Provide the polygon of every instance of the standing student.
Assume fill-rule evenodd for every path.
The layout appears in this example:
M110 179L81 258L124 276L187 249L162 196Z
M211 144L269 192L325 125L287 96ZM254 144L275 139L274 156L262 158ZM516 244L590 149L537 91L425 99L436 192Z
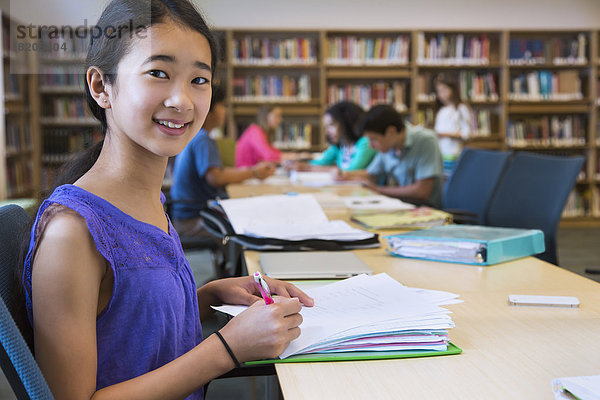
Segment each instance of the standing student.
M205 231L198 213L206 206L208 200L228 197L225 187L228 184L239 183L251 178L265 179L275 172L274 166L270 163L261 162L252 167L233 168L229 167L223 167L216 143L208 134L215 128L221 128L225 125L226 109L224 104L225 98L224 90L218 86L213 86L210 108L202 128L180 154L176 157L173 170L173 183L171 189L171 197L173 201L171 216L173 224L180 236L194 236L203 235Z
M365 186L374 191L384 195L419 204L429 205L437 208L441 207L442 191L442 160L435 132L420 126L404 125L401 115L392 107L387 105L376 105L369 110L362 123L362 130L369 140L371 145L378 153L365 171L344 171L340 179L366 179ZM387 185L380 184L387 181Z
M323 153L321 157L310 162L309 166L299 165L299 169L307 170L334 166L344 171L349 171L365 169L376 155L376 151L369 146L369 140L358 131L358 124L360 119L364 114L362 108L356 104L351 102L343 101L330 106L326 111L323 117L323 124L327 141L331 144Z
M282 110L279 106L266 105L262 105L259 109L256 123L251 124L242 134L238 140L236 148L235 163L235 167L251 167L262 161L278 162L281 161L282 156L281 152L270 145L268 139L273 137L275 131L282 124Z
M92 41L86 63L86 97L93 114L100 121L106 138L67 168L64 184L56 188L39 209L33 226L23 274L26 310L33 328L35 356L55 398L134 399L203 399L202 385L232 368L239 362L277 356L299 333L301 303L289 295L298 296L305 305L313 301L292 285L274 280L267 282L274 292L284 296L267 307L259 296L251 277L213 281L196 290L192 273L184 255L177 234L163 211L161 185L168 159L180 152L200 129L208 112L216 60L215 42L202 17L188 0L113 0L103 12L97 24L99 32L108 32ZM210 304L253 304L216 333L203 340L200 319L210 312Z
M436 109L434 130L437 132L440 148L444 162L444 171L445 175L449 175L454 168L456 161L462 150L464 141L469 138L472 132L472 117L471 112L468 106L461 102L457 86L453 83L440 77L435 83L436 95Z

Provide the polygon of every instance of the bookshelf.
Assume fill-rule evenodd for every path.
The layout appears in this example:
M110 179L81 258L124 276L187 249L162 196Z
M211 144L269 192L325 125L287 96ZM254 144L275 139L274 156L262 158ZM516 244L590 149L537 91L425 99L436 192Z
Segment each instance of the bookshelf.
M11 35L11 24L17 23L6 14L0 12L2 54L0 90L2 94L2 101L0 101L0 155L4 159L0 165L0 199L13 198L32 198L37 197L37 188L39 184L39 153L38 136L35 131L35 127L32 121L38 112L37 104L33 98L36 94L34 89L35 81L35 76L27 73L32 59L27 53L17 51L16 41Z
M411 122L433 125L435 98L434 79L440 74L458 83L460 94L472 109L477 133L469 139L468 145L481 148L523 150L549 154L585 155L587 161L566 209L563 223L582 224L600 224L600 31L596 30L426 30L252 29L223 29L215 31L220 50L220 61L214 80L225 87L228 113L224 135L235 138L253 121L261 104L275 104L283 110L284 124L271 140L276 147L288 151L322 151L326 145L320 118L330 104L343 99L352 100L366 108L381 102L391 104ZM39 75L22 77L25 97L12 96L14 81L3 79L3 90L7 95L1 105L2 147L0 151L7 161L0 168L0 198L7 198L10 178L6 167L15 159L33 163L32 193L48 187L58 166L72 153L83 149L99 139L99 125L85 112L81 72L85 43L63 38L73 50L71 56L37 53L33 59L40 71ZM13 155L14 146L6 146L7 133L16 123L25 133L30 120L31 144L21 146L17 156ZM3 66L10 55L5 52ZM9 19L2 17L3 25Z
M75 153L82 151L101 139L100 124L91 115L87 108L84 92L85 87L83 66L87 52L88 39L75 36L68 36L49 39L47 35L42 34L37 61L38 81L38 97L40 104L40 111L38 125L41 139L40 148L41 153L40 162L40 189L43 193L52 186L59 167Z

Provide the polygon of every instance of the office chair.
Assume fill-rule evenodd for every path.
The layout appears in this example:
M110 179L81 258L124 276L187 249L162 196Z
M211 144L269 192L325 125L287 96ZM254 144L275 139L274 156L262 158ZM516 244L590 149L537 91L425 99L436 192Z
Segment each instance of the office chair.
M443 210L453 215L453 219L455 223L483 225L485 223L486 211L497 184L511 155L511 152L494 151L468 148L464 148L459 158L455 169L446 182L443 193Z
M220 243L214 238L208 235L206 237L188 236L184 236L180 235L179 237L184 251L206 250L210 251L214 271L217 278L229 277L231 275L227 270L227 260L224 245ZM172 200L168 191L165 195L166 199L164 205L165 211L171 219L173 203L194 203L193 201L179 200Z
M231 138L221 138L216 140L215 140L222 163L224 167L235 167L235 159L236 141Z
M510 161L498 185L491 201L487 212L486 225L504 227L539 229L544 232L546 251L536 257L554 264L558 263L556 248L556 233L561 216L569 194L573 187L584 162L584 156L566 157L561 157L542 155L524 152L519 152Z
M16 205L8 205L0 208L0 291L2 299L0 306L0 365L13 391L18 399L53 399L51 392L25 340L13 318L15 307L13 296L14 286L14 275L18 257L19 245L18 241L22 230L28 225L30 217L22 208Z

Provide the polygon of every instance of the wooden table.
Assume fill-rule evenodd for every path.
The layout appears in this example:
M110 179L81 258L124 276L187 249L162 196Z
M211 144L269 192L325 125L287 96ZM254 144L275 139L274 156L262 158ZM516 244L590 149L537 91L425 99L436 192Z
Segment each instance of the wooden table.
M489 267L483 267L405 259L388 256L382 248L355 251L376 273L385 272L407 286L448 291L459 294L464 303L449 306L456 327L449 331L452 342L464 350L460 355L415 359L352 362L281 364L275 366L285 400L311 399L553 399L550 381L556 377L600 374L600 284L532 257ZM579 308L538 307L515 307L508 304L508 294L532 294L577 296L581 303ZM250 273L260 269L258 252L246 251L245 259Z

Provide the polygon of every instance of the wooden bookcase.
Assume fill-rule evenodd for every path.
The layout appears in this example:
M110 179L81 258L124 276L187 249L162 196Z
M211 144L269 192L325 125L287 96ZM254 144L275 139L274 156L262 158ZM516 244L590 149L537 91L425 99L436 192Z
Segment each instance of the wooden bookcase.
M462 98L472 107L476 132L467 145L482 148L524 150L550 154L585 155L587 161L565 212L564 223L600 225L600 32L596 30L531 31L525 30L395 30L281 29L275 30L224 29L215 31L221 57L214 79L225 88L228 113L224 135L235 138L253 121L261 104L272 103L283 108L284 126L271 141L282 150L320 151L327 147L320 120L329 104L344 99L351 100L366 108L381 102L392 104L409 122L431 125L435 98L433 81L439 74L457 82ZM83 101L83 82L75 76L83 61L83 49L78 57L48 57L38 52L31 62L38 64L40 75L22 77L26 95L20 103L9 96L2 102L0 154L7 161L0 166L0 199L13 195L33 195L50 184L53 173L69 154L87 147L98 139L99 125L85 113L62 113L66 109L81 109L76 102ZM19 158L33 165L30 189L19 194L10 185L8 166ZM23 127L30 126L32 141L14 156L6 145L7 123L17 120ZM581 88L571 93L541 91L542 82L562 80L569 83L566 87ZM539 137L544 127L559 127L559 139ZM540 96L529 96L530 85L537 86ZM530 54L520 54L516 49L530 50ZM3 66L8 65L8 56L5 51ZM568 57L573 50L578 57Z
M0 155L3 160L0 164L0 199L13 198L36 198L40 180L39 173L39 138L35 130L34 118L39 112L35 88L35 76L28 73L33 59L27 52L17 51L16 43L11 36L11 24L18 23L0 11L2 54L0 89L3 99L0 103Z

